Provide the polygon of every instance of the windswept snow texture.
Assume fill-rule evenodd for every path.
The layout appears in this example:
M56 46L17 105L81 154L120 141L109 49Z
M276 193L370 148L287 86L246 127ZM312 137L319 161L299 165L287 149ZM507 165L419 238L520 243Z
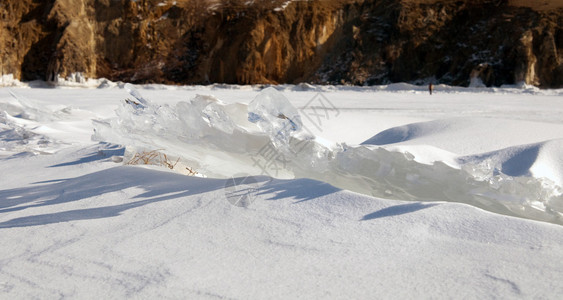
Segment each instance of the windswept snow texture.
M563 195L557 172L561 168L556 165L549 170L550 166L539 167L542 173L523 172L527 164L530 169L537 156L533 156L533 147L503 162L491 162L492 156L476 156L471 159L459 159L460 165L456 168L441 162L426 164L415 161L413 155L389 151L378 147L354 146L343 144L328 145L318 141L304 130L299 113L282 93L273 88L264 89L249 104L247 110L231 111L232 117L228 113L225 105L215 98L198 96L189 102L180 102L173 106L153 104L142 98L139 91L128 88L129 92L143 104L124 102L117 112L118 117L105 122L96 122L96 140L151 149L161 148L192 163L202 173L209 176L222 178L235 176L242 171L251 176L264 175L281 178L309 178L324 181L341 188L379 197L394 199L421 201L446 201L467 203L495 212L563 224ZM364 144L393 144L430 135L441 136L442 132L469 127L466 119L429 122L401 127L386 131L368 140ZM234 120L248 114L248 122L257 123L259 130L251 132L245 124L238 125Z
M90 79L82 83L92 88L78 88L78 84L46 89L39 83L21 83L0 89L0 293L1 299L72 298L137 298L141 299L242 298L308 299L325 298L521 298L559 299L563 292L563 236L561 194L563 171L563 90L540 90L526 86L486 89L437 86L431 97L425 87L402 84L372 87L294 86L195 86L133 85Z

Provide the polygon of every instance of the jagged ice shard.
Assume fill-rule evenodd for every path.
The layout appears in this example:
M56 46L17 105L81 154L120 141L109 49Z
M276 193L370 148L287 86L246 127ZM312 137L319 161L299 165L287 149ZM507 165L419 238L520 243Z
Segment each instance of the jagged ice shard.
M482 162L470 162L457 169L437 161L433 165L419 163L407 154L389 151L376 146L350 146L343 144L328 145L320 142L313 136L304 132L300 115L283 94L272 88L264 89L248 106L239 103L226 105L212 96L197 96L189 102L179 102L175 106L157 105L144 98L132 86L128 86L129 93L141 103L129 101L122 102L117 111L117 118L95 121L95 140L118 143L134 149L158 149L178 158L206 176L223 178L232 176L265 175L277 178L309 178L324 181L337 187L384 198L418 201L445 201L467 203L493 212L556 223L563 224L563 193L560 187L545 179L528 176L511 177Z
M253 123L256 123L261 130L269 136L271 141L278 150L282 151L286 154L290 153L290 139L292 134L301 130L303 125L299 114L296 108L292 106L286 97L275 89L270 87L263 90L248 106L248 120Z

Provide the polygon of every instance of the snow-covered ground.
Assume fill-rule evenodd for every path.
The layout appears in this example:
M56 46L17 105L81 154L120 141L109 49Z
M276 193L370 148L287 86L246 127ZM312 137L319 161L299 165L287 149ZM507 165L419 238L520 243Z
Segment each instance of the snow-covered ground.
M563 293L563 101L563 90L540 90L527 86L487 89L438 86L430 96L425 87L402 84L375 87L277 86L272 89L256 86L135 86L90 80L77 87L44 88L17 83L0 91L0 299L56 298L369 298L525 298L558 299Z

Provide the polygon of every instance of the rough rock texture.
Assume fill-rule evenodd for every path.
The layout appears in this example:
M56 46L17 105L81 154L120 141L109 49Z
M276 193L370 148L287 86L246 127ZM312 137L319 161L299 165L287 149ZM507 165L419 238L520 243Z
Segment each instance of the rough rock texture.
M544 87L563 87L563 1L553 0L531 1L509 0L337 0L292 1L274 0L183 0L1 0L0 5L0 59L3 74L11 73L23 80L42 79L52 81L79 72L88 77L100 77L131 82L192 83L295 83L304 81L317 83L378 84L401 81L426 83L430 81L456 85L483 84L488 86L524 82Z

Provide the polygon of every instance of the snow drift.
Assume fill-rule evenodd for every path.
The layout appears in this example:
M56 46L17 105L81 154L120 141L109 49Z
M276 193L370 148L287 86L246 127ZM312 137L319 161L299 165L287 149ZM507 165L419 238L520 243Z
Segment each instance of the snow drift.
M527 172L510 168L510 161L506 156L491 154L458 159L459 166L452 166L439 161L429 164L418 163L411 154L390 151L377 146L367 145L354 146L327 142L317 138L304 127L298 112L281 93L272 88L264 89L248 106L241 104L224 104L215 97L198 95L188 102L180 102L174 105L157 105L146 99L130 85L125 86L134 98L121 102L115 118L95 121L95 140L127 145L132 152L158 149L182 159L183 163L192 167L200 173L210 177L224 178L243 175L266 175L277 178L309 178L327 182L337 187L375 196L394 199L424 201L446 201L467 203L494 212L556 223L563 224L563 197L561 187L554 181L543 177L548 173L539 171L547 158L541 160ZM557 146L540 147L548 150Z
M366 298L366 294L386 298L522 298L559 299L563 292L563 226L501 215L459 203L402 201L399 196L409 194L405 199L464 201L468 198L484 201L475 205L507 210L506 203L540 214L541 218L554 215L541 210L544 202L519 204L526 199L548 199L525 192L550 192L556 188L534 186L542 175L558 183L561 172L562 90L474 89L442 87L433 95L407 84L379 87L277 86L301 115L297 115L282 97L267 104L259 86L143 86L140 94L128 86L134 96L128 95L123 83L111 83L99 89L55 88L0 88L0 207L0 228L3 244L0 248L0 294L9 299L48 298L136 298L147 299L188 298ZM323 121L321 131L315 131L309 118L316 108L307 104L320 91L337 107L340 116ZM161 166L130 166L130 160L147 158L135 154L149 154L175 166L174 171L200 171L214 179L176 174ZM408 139L380 139L377 145L354 146L380 133L398 137L399 127L419 132ZM118 140L122 145L92 141L92 119L96 119L96 137ZM385 194L383 199L333 187L328 181L370 194ZM322 177L325 182L306 178L286 179L247 175L269 173L275 177ZM530 190L503 193L510 185L511 180ZM235 198L249 190L249 198ZM345 141L348 145L323 140ZM195 96L200 92L216 96ZM310 155L327 153L316 159ZM486 181L496 178L504 182Z

